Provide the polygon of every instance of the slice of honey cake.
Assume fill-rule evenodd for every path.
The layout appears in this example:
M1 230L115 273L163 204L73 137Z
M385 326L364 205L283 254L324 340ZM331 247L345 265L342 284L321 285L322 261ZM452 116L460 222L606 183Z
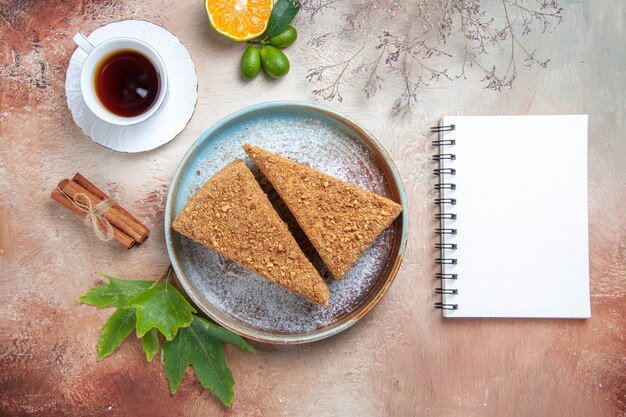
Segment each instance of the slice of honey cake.
M240 160L235 160L226 166L211 178L188 202L173 223L173 228L184 235L219 252L228 258L292 292L297 294L316 304L328 305L329 290L327 285L303 253L244 162Z
M251 145L244 145L244 149L277 191L335 278L341 279L382 231L390 225L402 211L402 206L388 199L345 182L286 158Z

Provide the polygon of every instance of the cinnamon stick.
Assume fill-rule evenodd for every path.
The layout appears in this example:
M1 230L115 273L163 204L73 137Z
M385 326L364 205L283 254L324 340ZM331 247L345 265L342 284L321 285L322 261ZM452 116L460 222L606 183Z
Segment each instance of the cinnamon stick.
M119 210L127 219L127 223L137 234L143 237L137 242L141 243L147 239L149 234L149 229L145 226L131 214L118 204L114 207ZM72 180L99 199L104 200L109 198L109 196L79 173L77 171Z
M114 226L138 242L144 241L147 237L147 233L142 233L133 228L136 227L135 223L126 216L124 212L120 210L119 205L115 205L105 212L103 216ZM93 206L99 204L102 200L86 189L73 181L69 181L63 185L59 184L59 188L72 199L75 200L76 194L84 194L90 201Z
M87 215L87 213L83 211L75 205L72 202L69 198L57 189L54 189L51 194L51 198L59 203L68 209L77 216L84 220ZM112 228L112 238L127 250L134 246L135 240L114 226ZM106 232L106 228L101 224L98 226L101 230ZM65 182L70 180L64 180L58 185L61 189Z

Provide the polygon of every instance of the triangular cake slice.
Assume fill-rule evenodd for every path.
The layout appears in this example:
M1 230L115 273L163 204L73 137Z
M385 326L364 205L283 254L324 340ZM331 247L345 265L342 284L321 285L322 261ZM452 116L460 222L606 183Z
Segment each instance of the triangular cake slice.
M390 225L402 211L402 206L388 199L335 178L304 165L254 146L244 144L244 149L277 191L335 278L341 279L382 231Z
M211 178L188 202L173 223L173 228L184 235L200 243L213 249L246 268L316 304L328 305L329 290L327 285L303 253L244 162L240 160L235 160L226 166Z

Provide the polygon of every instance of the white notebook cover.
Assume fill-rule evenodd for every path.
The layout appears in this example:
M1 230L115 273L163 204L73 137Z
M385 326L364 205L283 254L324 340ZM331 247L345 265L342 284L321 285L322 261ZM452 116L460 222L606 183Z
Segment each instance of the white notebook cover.
M442 190L443 197L456 199L456 205L443 205L443 211L457 214L456 220L444 220L441 227L457 229L457 235L444 235L444 242L457 244L457 250L444 250L443 257L456 259L458 264L442 265L442 273L458 274L456 280L442 280L442 288L459 290L457 294L442 296L444 304L457 304L457 310L444 310L444 317L529 317L590 318L587 187L587 115L570 116L524 116L444 117L443 125L455 124L455 130L443 133L441 139L455 139L455 145L442 148L443 152L455 155L455 160L442 162L442 166L454 168L456 175L442 177L442 182L456 184L456 190Z

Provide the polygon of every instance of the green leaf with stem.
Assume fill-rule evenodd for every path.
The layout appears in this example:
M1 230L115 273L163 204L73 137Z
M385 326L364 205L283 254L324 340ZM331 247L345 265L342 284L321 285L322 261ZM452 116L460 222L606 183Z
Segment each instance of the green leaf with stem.
M153 281L140 281L124 280L102 274L109 281L108 285L94 288L78 300L101 307L113 306L118 308L103 326L98 347L98 361L112 354L131 333L135 328L148 361L153 359L159 348L158 330L167 338L162 347L162 360L172 395L178 390L189 365L193 367L202 386L208 389L228 407L232 404L234 393L234 379L226 361L223 344L230 344L243 351L251 352L255 350L236 334L214 323L193 314L195 310L173 286L168 283L170 270L163 285Z
M174 286L166 283L155 286L139 294L128 301L125 307L135 309L137 317L136 332L138 337L142 337L149 331L154 328L158 329L168 340L174 339L179 328L183 328L190 325L193 318L192 313L197 312L185 299Z
M171 392L173 395L179 389L188 366L191 365L194 369L197 377L203 387L208 389L221 400L224 405L231 406L234 394L234 379L226 361L222 343L213 337L208 321L194 315L194 318L190 326L180 329L176 337L171 341L164 342L162 350L162 357Z

